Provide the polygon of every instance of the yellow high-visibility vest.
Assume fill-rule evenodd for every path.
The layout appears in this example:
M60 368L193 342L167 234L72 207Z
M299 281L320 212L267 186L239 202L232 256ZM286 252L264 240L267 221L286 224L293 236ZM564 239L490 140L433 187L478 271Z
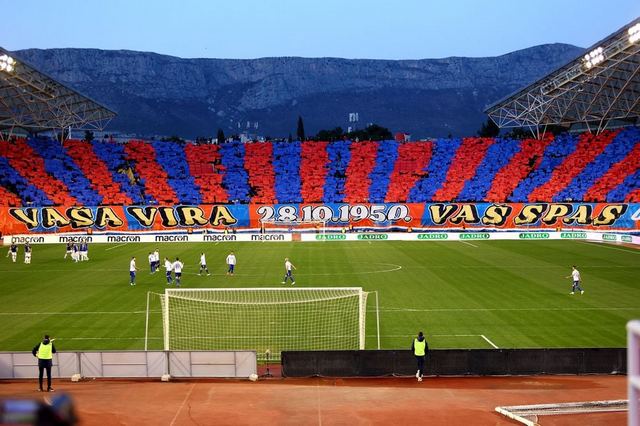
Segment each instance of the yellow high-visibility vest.
M47 346L43 343L41 343L38 349L37 356L40 359L46 360L47 359L52 359L53 354L52 351L52 347L54 346L50 342Z
M415 356L425 356L426 340L419 341L417 338L414 341L414 352Z

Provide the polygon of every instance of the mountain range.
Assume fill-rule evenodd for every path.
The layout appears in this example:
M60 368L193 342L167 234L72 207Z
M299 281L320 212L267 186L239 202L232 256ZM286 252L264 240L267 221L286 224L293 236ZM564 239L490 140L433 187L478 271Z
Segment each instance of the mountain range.
M59 49L27 49L14 52L16 56L61 82L94 99L118 113L107 130L147 137L158 135L178 135L188 138L199 136L215 136L217 128L222 128L227 135L246 131L272 137L284 137L295 132L298 115L303 117L307 136L319 130L352 125L361 128L372 122L387 127L393 132L402 131L412 134L413 138L474 135L486 118L483 112L486 106L540 78L583 53L583 48L565 44L546 44L494 57L475 58L453 57L439 59L399 60L281 57L242 60L232 59L187 59L147 52L69 48ZM358 112L359 122L348 123L348 114Z

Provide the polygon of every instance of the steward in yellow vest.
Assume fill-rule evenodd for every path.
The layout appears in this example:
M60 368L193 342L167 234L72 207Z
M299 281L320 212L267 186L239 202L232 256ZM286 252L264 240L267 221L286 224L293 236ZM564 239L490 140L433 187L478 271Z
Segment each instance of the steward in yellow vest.
M54 339L49 340L49 335L45 335L43 341L35 346L32 351L33 355L38 358L39 378L39 391L43 391L43 374L46 369L47 375L47 392L53 392L54 390L51 385L51 373L53 354L57 352L53 342Z
M420 383L423 377L424 365L426 356L429 350L427 342L421 330L413 341L411 349L413 353L416 358L417 364L418 369L417 370L416 377Z

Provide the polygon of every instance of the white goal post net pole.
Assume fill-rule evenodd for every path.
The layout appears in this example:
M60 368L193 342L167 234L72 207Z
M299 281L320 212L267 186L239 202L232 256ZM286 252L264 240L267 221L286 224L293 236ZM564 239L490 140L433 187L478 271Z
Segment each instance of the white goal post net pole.
M367 299L368 293L357 287L301 288L286 288L254 288L166 289L164 295L158 295L162 309L163 339L165 350L232 350L251 349L263 354L268 351L275 355L284 350L356 350L365 348Z
M627 363L628 385L628 407L629 411L628 420L628 425L636 425L640 424L640 338L640 320L635 320L627 323L628 342L627 349Z

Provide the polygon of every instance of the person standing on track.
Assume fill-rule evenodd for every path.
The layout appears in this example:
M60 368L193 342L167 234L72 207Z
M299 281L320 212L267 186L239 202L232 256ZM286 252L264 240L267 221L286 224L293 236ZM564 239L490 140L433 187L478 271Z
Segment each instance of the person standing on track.
M49 335L45 334L43 341L35 346L32 351L33 356L38 357L39 381L39 392L43 392L43 374L46 369L47 375L47 392L53 392L51 380L51 371L53 354L57 352L53 342L54 339L49 340Z
M428 344L421 330L413 341L411 349L416 359L417 364L417 368L416 377L419 382L422 382L423 378L425 360L428 349Z
M228 266L227 275L233 276L236 263L236 257L233 251L227 256L226 260L227 268Z
M291 285L295 285L295 279L293 275L292 274L292 269L295 270L296 268L289 260L288 258L285 258L285 275L282 284L286 284L288 278L289 279L291 280Z
M584 291L580 285L581 279L580 273L575 265L572 266L572 271L571 275L570 275L565 278L572 278L573 280L572 290L570 294L571 295L575 294L576 291L580 291L581 294L584 294Z

